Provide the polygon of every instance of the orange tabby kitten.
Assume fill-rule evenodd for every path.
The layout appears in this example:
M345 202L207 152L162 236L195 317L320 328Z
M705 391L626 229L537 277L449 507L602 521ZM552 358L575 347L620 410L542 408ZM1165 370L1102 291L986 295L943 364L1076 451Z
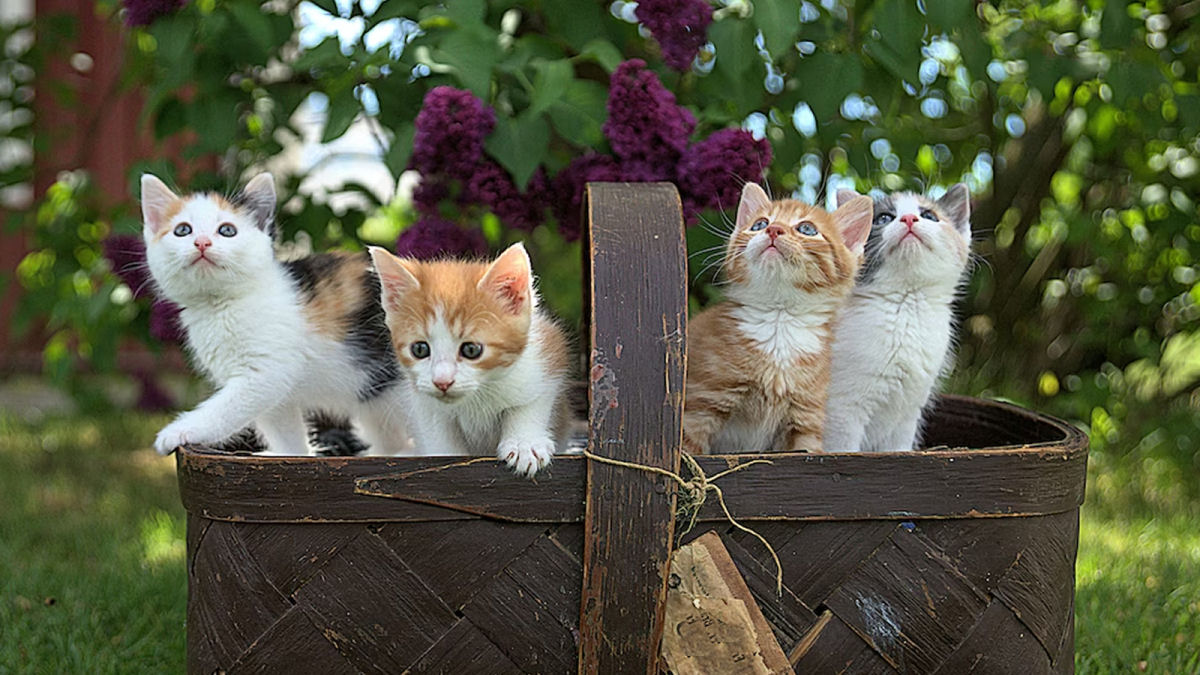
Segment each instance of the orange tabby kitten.
M448 260L427 262L398 258L376 246L369 250L381 282L383 305L395 352L406 372L410 396L408 409L417 450L430 454L497 455L519 474L531 476L551 462L551 455L564 446L568 416L565 386L569 356L565 336L554 322L539 311L529 259L522 244L514 244L491 263Z
M833 213L790 199L771 201L760 186L750 183L744 187L723 263L728 283L725 300L690 319L683 448L692 453L822 450L822 429L831 362L832 326L854 283L872 221L873 201L867 196L854 197Z

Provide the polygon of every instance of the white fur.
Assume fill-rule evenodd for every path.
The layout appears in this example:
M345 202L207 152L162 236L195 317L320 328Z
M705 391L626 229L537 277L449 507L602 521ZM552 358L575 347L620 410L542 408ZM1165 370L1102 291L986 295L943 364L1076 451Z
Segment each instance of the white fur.
M247 214L222 210L212 198L194 197L169 221L159 221L151 200L164 200L166 187L143 178L146 251L150 270L161 295L182 307L181 319L187 334L187 345L197 365L218 389L212 396L165 427L154 440L157 451L165 455L184 443L219 443L253 423L272 454L311 454L303 413L314 409L357 419L364 440L378 453L396 453L406 448L404 387L394 386L369 402L360 402L358 395L368 380L345 345L317 334L306 321L298 288L275 258L271 239ZM196 238L206 236L214 243L204 253L214 263L197 262ZM221 223L233 223L238 231L234 237L223 237L216 232ZM172 233L177 224L186 222L194 231L179 238ZM167 228L162 240L152 241L156 231Z
M903 214L920 214L920 205L913 195L896 195L896 219L882 228L883 260L874 278L857 286L838 319L833 356L833 367L823 436L826 451L879 451L912 450L919 440L922 412L950 358L952 338L952 306L969 257L969 233L955 228L953 224L918 218L913 229L922 239L905 238L908 228L899 221Z
M477 287L483 290L498 284L523 284L523 304L511 311L530 315L529 337L522 352L511 365L482 369L474 361L461 356L459 351L464 341L477 341L474 336L447 324L444 308L437 309L422 332L430 350L429 356L415 361L409 369L405 387L410 393L412 426L418 453L430 455L485 455L494 453L518 474L531 477L551 462L552 454L565 448L566 437L552 438L551 428L565 385L565 374L550 372L543 347L555 326L537 312L538 300L528 256L520 242L510 247L495 260ZM369 250L383 282L385 312L403 301L403 294L420 289L419 281L389 253L375 246ZM504 265L500 282L491 277L498 265ZM444 392L434 382L451 383Z
M416 362L410 373L412 423L418 451L430 455L483 455L495 453L519 474L531 476L550 463L552 454L564 448L565 438L551 438L552 420L565 383L564 376L549 374L542 348L545 333L553 329L548 320L534 314L529 339L523 352L511 366L485 370L474 367L471 361L455 357L462 341L453 335L439 314L429 329L430 357ZM441 370L452 370L454 383L444 395L433 383L434 374Z

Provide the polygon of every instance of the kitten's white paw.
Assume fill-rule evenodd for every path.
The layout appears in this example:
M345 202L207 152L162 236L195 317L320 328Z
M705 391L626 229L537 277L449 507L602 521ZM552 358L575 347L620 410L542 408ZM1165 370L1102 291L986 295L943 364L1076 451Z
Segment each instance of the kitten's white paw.
M529 438L518 437L503 439L498 448L498 457L518 474L531 479L541 469L548 465L551 461L555 446L554 442L549 438Z
M157 434L154 445L156 451L161 455L171 454L177 447L190 443L208 442L210 440L203 430L185 418L181 418L165 427Z

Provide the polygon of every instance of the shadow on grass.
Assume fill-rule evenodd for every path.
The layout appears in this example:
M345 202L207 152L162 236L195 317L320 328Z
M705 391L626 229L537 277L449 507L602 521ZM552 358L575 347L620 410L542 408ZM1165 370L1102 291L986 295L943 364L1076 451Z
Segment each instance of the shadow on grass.
M184 670L184 620L186 600L183 510L179 503L172 460L159 457L147 448L163 418L127 414L108 418L76 417L31 425L0 418L0 570L0 632L0 663L22 672L180 672Z

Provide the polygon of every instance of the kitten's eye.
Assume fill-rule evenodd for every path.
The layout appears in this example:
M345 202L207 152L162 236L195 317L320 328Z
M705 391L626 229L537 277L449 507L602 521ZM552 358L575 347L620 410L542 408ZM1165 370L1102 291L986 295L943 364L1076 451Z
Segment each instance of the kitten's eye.
M225 237L234 237L237 233L237 227L230 223L223 223L218 228L217 233Z
M469 360L474 360L479 358L483 351L483 347L481 344L474 342L463 342L460 347L460 355Z
M754 222L750 228L749 227L750 231L759 231L764 229L768 224L767 218L760 218Z
M880 214L875 217L874 222L877 225L885 225L889 223L894 219L894 215L890 213L885 212Z
M939 219L936 214L932 211L928 209L922 209L920 212L920 217L924 219L929 220L933 222L939 222Z
M178 237L182 237L190 235L192 232L192 228L189 223L183 222L185 223L180 223L173 229L173 234Z
M411 344L410 351L413 356L418 359L426 359L430 354L430 348L428 343L424 341L418 341Z
M796 230L801 234L808 236L814 236L818 234L818 231L814 224L808 221L804 221L797 225Z

